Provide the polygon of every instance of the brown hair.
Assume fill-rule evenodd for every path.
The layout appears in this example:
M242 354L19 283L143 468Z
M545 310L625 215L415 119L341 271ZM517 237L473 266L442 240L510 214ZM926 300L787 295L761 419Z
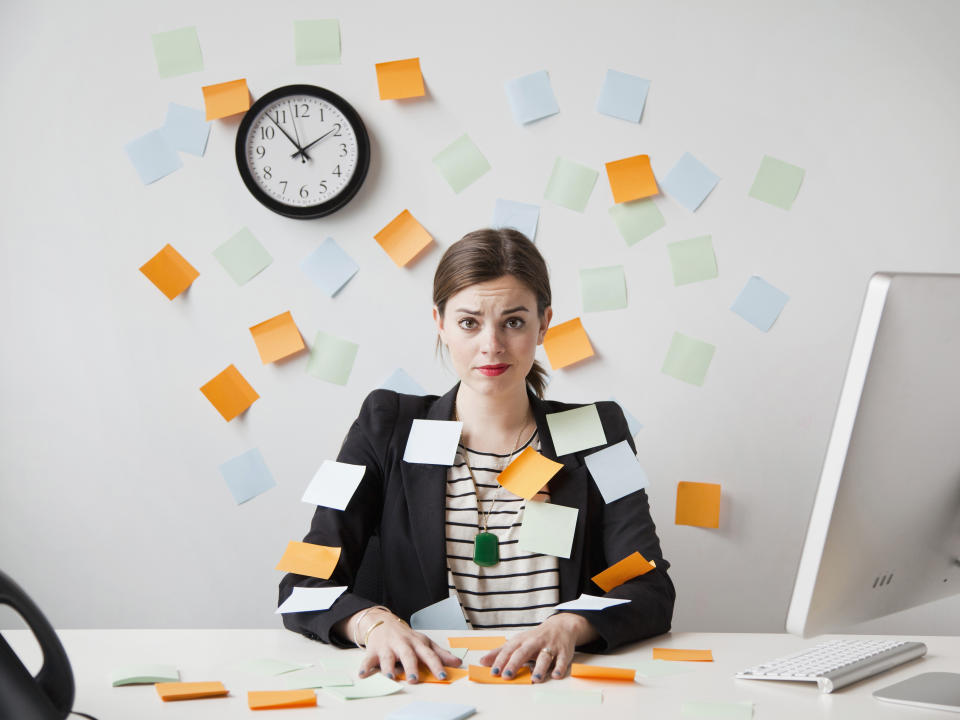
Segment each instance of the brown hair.
M511 228L485 228L468 233L446 250L439 263L434 277L433 301L442 318L447 300L453 295L469 286L509 275L514 276L532 291L536 298L538 315L542 320L547 307L551 305L551 292L546 262L532 241L522 233ZM539 398L543 398L547 373L536 359L526 377L527 382ZM437 351L441 349L441 340L437 337Z

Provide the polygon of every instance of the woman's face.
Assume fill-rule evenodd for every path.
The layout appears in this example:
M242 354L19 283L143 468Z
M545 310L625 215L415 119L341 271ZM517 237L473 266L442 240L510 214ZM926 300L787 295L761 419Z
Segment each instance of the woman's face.
M491 395L525 388L525 378L533 364L536 347L541 343L552 316L551 308L546 308L542 322L538 316L535 294L514 276L506 275L497 279L469 286L448 298L442 317L434 306L433 314L441 340L448 348L455 371L465 385L479 394Z

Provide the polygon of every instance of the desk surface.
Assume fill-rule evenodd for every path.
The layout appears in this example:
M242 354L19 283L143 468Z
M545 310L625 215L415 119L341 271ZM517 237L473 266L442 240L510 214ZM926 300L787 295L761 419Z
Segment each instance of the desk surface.
M266 657L323 666L324 660L352 658L359 664L361 650L338 650L285 630L129 630L68 630L58 631L73 667L77 689L75 709L103 720L126 719L234 718L248 714L247 690L286 689L285 678L250 675L232 668L239 662ZM960 637L910 637L928 644L928 656L830 694L821 694L815 684L740 680L732 676L739 670L805 648L834 636L805 640L784 634L674 633L651 639L610 655L578 655L575 661L626 667L651 657L652 646L713 650L713 663L684 663L685 673L650 679L639 677L635 683L589 681L575 678L547 681L546 687L603 689L603 704L598 710L608 717L680 718L684 701L752 701L756 707L755 717L781 720L821 718L859 719L910 718L917 720L955 717L947 712L885 704L871 698L872 691L926 671L960 672ZM532 686L479 685L464 679L449 685L424 684L404 685L403 691L388 697L342 702L318 690L318 708L260 711L257 716L285 718L313 717L318 709L342 718L348 709L353 720L385 717L389 712L417 700L466 703L477 707L477 718L525 718L546 711L552 718L582 718L590 709L583 706L541 705L534 702ZM110 670L133 663L164 663L178 666L182 681L222 680L231 693L227 698L163 703L152 686L110 687ZM27 630L2 633L34 673L39 668L39 650ZM482 653L470 651L463 662L475 664ZM429 632L442 645L450 632Z

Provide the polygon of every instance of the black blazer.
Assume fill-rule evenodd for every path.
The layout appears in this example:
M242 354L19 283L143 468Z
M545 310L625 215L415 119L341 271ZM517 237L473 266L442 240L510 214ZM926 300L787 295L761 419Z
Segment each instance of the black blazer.
M366 466L366 472L345 511L318 506L304 542L343 548L339 561L329 581L290 573L280 581L280 603L292 593L293 587L344 586L348 588L329 610L283 614L284 626L308 637L344 647L353 646L331 630L337 622L371 605L382 604L407 621L412 613L448 597L445 527L447 466L407 463L402 460L413 419L452 420L458 385L443 396L412 396L378 388L368 395L341 448L337 461ZM632 600L604 610L577 612L589 620L601 637L580 650L602 652L670 630L676 590L667 574L669 563L663 559L644 489L607 504L589 474L582 458L600 447L556 457L545 415L582 406L545 400L529 395L541 442L540 454L565 465L549 482L552 503L580 509L570 559L559 558L560 602L576 599L582 592ZM637 550L657 568L604 594L589 578ZM609 446L625 440L636 450L622 411L615 402L597 402L597 407Z

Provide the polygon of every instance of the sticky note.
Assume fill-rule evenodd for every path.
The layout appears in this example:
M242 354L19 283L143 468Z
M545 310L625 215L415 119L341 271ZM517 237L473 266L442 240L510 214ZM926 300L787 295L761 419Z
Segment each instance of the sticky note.
M140 267L140 271L162 292L171 300L186 290L199 275L198 271L175 250L171 245L167 244L152 258Z
M336 687L353 686L353 680L351 675L344 671L323 669L307 669L285 675L285 683L288 689L310 689L328 687Z
M448 597L415 612L410 616L410 628L417 630L464 630L469 629L459 602L456 597Z
M205 119L205 115L203 111L173 103L169 103L164 125L160 129L169 146L173 149L203 157L210 132L210 125Z
M419 683L440 684L449 684L468 676L468 670L461 668L444 666L444 671L446 674L446 679L442 679L436 676L427 668L420 666L417 674ZM405 673L402 670L394 674L397 681L402 681L406 679Z
M299 670L309 667L311 665L296 663L274 658L257 658L250 660L244 661L234 665L235 669L246 673L258 675L275 676Z
M545 502L527 502L523 511L523 519L519 534L518 549L524 552L541 554L569 558L571 551L575 533L579 509Z
M385 720L463 720L475 714L476 710L474 706L452 703L444 703L428 701L417 701L393 711L385 717Z
M177 153L170 145L162 130L154 130L126 144L124 149L144 185L150 184L182 167L182 163Z
M537 687L534 691L534 702L539 704L572 705L597 705L602 703L602 690L578 690L550 687Z
M597 111L603 114L636 123L640 122L650 86L650 81L634 75L614 70L608 69L596 107Z
M654 678L679 674L691 671L698 667L696 664L661 660L644 660L635 663L637 674L646 678Z
M653 199L643 199L612 206L609 210L610 215L628 246L632 246L665 226L665 219Z
M495 207L491 224L491 228L503 228L507 227L515 229L522 233L530 240L534 242L539 219L540 207L535 204L519 202L498 198L495 203Z
M681 717L686 718L709 718L719 720L752 720L754 713L754 703L747 701L730 702L708 701L685 701L681 707Z
M688 210L695 211L702 203L716 185L720 178L702 163L689 153L685 153L671 170L661 184L664 190Z
M758 276L751 276L747 283L738 295L730 309L737 314L763 332L769 331L790 297Z
M468 648L464 648L450 648L450 653L462 660L464 659L469 650Z
M588 167L559 156L556 161L544 195L545 199L572 210L579 212L584 212L598 176L598 172Z
M718 528L721 496L721 484L681 481L678 483L675 521L676 525L688 525L709 528Z
M716 278L718 274L716 259L710 234L666 244L671 265L675 286Z
M224 370L200 388L202 392L222 416L228 422L249 408L259 396L232 363Z
M544 337L543 345L551 366L554 370L562 368L594 355L594 351L579 317L574 319L549 327Z
M324 579L328 579L335 569L341 553L341 548L318 545L304 542L290 541L281 559L275 568L281 571Z
M329 334L321 330L317 333L307 365L306 372L316 378L340 385L346 385L353 367L359 346L355 343Z
M594 268L585 268L580 270L580 276L581 294L584 312L594 312L627 308L626 288L623 265Z
M306 346L289 310L249 328L263 364L268 364L302 351Z
M351 700L385 696L401 691L403 686L379 673L378 673L365 678L356 680L352 686L329 686L323 688L323 692L341 700Z
M665 648L658 648L656 647L652 649L652 659L657 660L695 662L713 662L712 650Z
M243 285L272 263L273 258L266 250L249 229L243 228L214 250L213 254L231 277L239 285Z
M591 578L593 582L605 592L609 592L615 588L632 579L643 575L655 569L655 563L646 559L641 553L636 551Z
M380 100L386 100L425 96L425 88L419 58L408 59L381 63L376 64L376 69Z
M152 34L151 37L159 75L162 79L204 70L203 61L197 30L195 26L189 26L170 31Z
M163 702L225 696L229 693L222 682L160 682L154 686Z
M615 398L611 396L608 400L617 403L623 413L628 424L629 431L632 437L637 435L643 426L637 419L637 418L628 411L624 404L620 402Z
M619 605L629 603L630 599L609 598L582 593L577 599L558 604L555 608L557 610L569 610L598 611Z
M433 162L443 177L457 194L491 169L489 163L468 135L464 134L440 152L433 158Z
M340 510L345 510L363 477L366 470L366 466L339 462L325 459L313 478L302 498L302 502L334 508Z
M633 668L624 668L597 666L580 663L572 663L570 670L571 677L594 679L634 681L636 672Z
M553 92L547 71L543 70L509 80L505 85L505 91L515 121L521 125L555 114L559 112L559 106Z
M452 466L454 463L463 423L458 421L440 421L421 419L414 419L408 438L403 457L404 462L431 464Z
M336 587L294 587L292 592L274 613L281 614L312 611L327 611L346 589L346 585Z
M493 675L490 667L475 665L468 666L468 676L470 681L485 684L532 684L532 675L529 667L525 666L521 666L517 671L514 677L510 678L505 678L501 675Z
M647 477L628 442L625 440L585 456L585 462L592 477L607 504L646 487L648 483Z
M248 691L248 705L251 710L263 710L287 708L310 707L318 705L315 691L308 689L295 690L253 691Z
M638 155L606 163L606 169L615 204L645 198L660 194L650 163L649 155Z
M258 448L254 448L220 465L220 471L235 501L239 505L276 486L276 483Z
M339 64L341 60L341 41L339 21L336 19L294 20L294 35L295 61L297 65Z
M347 282L357 273L359 266L340 246L334 239L328 237L321 245L310 253L300 264L300 268L307 277L330 297L334 297Z
M245 78L202 87L205 106L205 116L207 121L227 117L247 111L250 106L250 95Z
M804 178L805 171L801 168L769 156L765 155L749 192L749 196L785 210L790 210Z
M423 387L418 383L402 368L397 368L379 387L385 389L393 390L398 393L422 396L427 394Z
M466 637L448 637L448 644L452 650L458 648L477 651L488 651L502 647L506 642L506 636L470 636Z
M515 495L529 500L533 498L562 467L562 463L555 462L545 457L528 446L497 476L498 483Z
M546 419L557 457L606 444L606 436L595 404L589 404L581 407L559 412L546 414Z
M426 230L412 215L408 210L404 210L375 235L375 239L399 267L403 267L412 260L434 240Z
M111 683L113 687L137 684L154 684L160 682L179 682L179 672L175 666L163 664L136 664L114 669L110 675Z
M662 368L661 372L694 385L702 386L715 350L714 345L695 339L675 331Z

